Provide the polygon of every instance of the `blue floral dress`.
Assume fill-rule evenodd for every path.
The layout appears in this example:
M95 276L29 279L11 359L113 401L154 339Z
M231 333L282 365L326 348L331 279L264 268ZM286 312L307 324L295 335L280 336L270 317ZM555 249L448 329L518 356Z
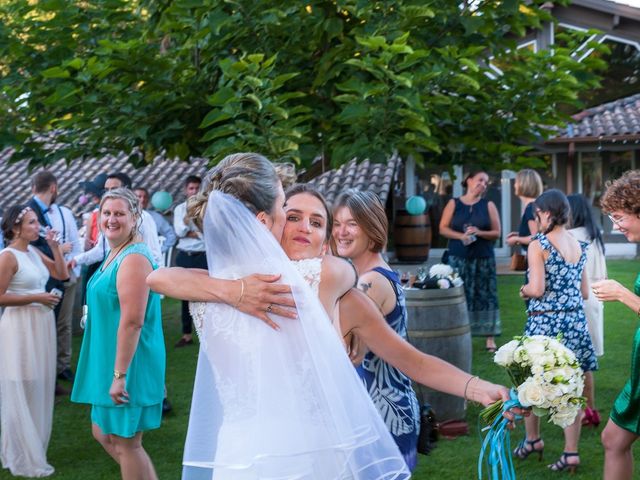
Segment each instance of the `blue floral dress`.
M365 355L362 365L357 370L362 379L369 394L400 450L408 466L412 470L417 466L417 444L420 426L420 413L417 397L413 389L411 380L404 374L371 352ZM391 283L396 295L396 304L394 308L385 318L387 322L402 338L407 339L407 312L404 291L401 286L398 276L395 272L379 267L372 269L384 276Z
M561 333L563 344L574 352L584 371L592 371L597 370L598 366L594 349L588 329L583 306L583 299L581 291L581 280L586 258L587 243L579 241L582 252L579 260L576 264L567 262L553 246L544 234L538 234L534 239L539 241L543 249L550 253L545 263L545 292L540 298L531 298L527 310L528 317L525 329L525 335L543 335L554 337Z

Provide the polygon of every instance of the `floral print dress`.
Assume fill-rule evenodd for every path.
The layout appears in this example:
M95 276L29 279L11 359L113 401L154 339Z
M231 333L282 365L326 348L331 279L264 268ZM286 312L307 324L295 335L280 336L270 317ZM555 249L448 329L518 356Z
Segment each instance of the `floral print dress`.
M584 371L592 371L597 370L598 366L594 349L588 329L585 315L581 290L581 282L582 274L586 261L586 243L580 241L581 255L577 263L567 262L555 248L544 234L539 234L533 239L539 241L543 249L550 253L545 263L545 292L540 298L531 298L527 310L528 317L525 329L525 335L543 335L554 337L561 335L561 341L568 348L574 352Z
M412 387L412 382L406 375L371 352L365 355L362 365L357 370L362 379L369 394L400 450L408 466L412 470L417 466L417 444L420 426L420 413L417 397ZM379 267L372 269L384 276L391 283L396 295L396 304L394 308L385 318L388 324L403 338L407 340L407 312L404 291L401 286L398 276L395 272Z

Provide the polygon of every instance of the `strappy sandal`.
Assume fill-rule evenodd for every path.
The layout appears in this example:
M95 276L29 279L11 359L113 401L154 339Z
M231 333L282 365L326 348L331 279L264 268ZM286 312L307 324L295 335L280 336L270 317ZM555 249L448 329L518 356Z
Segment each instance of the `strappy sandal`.
M569 464L566 460L570 457L578 457L579 460L579 454L576 452L563 452L559 460L552 464L548 465L548 468L552 471L560 472L567 470L572 474L574 474L579 466L579 462L574 464Z
M542 442L542 439L540 438L533 440L527 440L526 438L514 449L513 454L514 456L522 460L527 459L531 454L536 453L538 454L538 461L541 461L543 457L544 445L539 449L535 447L535 445Z

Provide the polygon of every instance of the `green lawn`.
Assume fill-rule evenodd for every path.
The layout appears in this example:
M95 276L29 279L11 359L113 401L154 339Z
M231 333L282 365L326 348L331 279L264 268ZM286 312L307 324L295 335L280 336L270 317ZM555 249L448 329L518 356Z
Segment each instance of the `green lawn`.
M186 432L192 385L198 348L188 347L174 350L173 345L180 335L179 303L166 299L163 306L168 358L167 385L174 411L164 419L162 428L146 434L144 444L154 463L161 479L180 479L182 451ZM67 398L57 398L52 437L47 457L57 471L51 478L62 480L111 479L119 478L119 469L91 437L89 407L71 404ZM596 373L596 392L598 406L605 420L615 397L625 381L628 374L632 338L638 323L633 313L621 306L612 304L606 306L605 329L605 356L601 358L600 371ZM476 466L480 443L476 421L479 408L471 406L467 414L471 429L470 436L452 440L440 440L436 449L428 456L421 456L414 479L476 479ZM518 276L501 276L498 282L504 334L499 340L499 344L522 332L525 319L523 304L516 295L522 279ZM546 443L544 463L540 463L533 457L526 461L516 461L516 470L519 477L529 479L547 479L553 476L545 467L546 463L555 461L562 451L562 430L551 425L544 425L543 434ZM603 454L599 439L602 424L597 431L591 428L584 430L581 442L581 466L574 479L596 479L602 477ZM491 380L506 383L506 377L491 361L490 356L484 351L483 339L474 339L473 372ZM633 285L639 263L631 261L611 261L609 265L609 276L629 286ZM516 443L523 436L523 427L512 433L512 444ZM4 469L0 474L0 479L13 478ZM75 355L79 351L80 337L75 337Z

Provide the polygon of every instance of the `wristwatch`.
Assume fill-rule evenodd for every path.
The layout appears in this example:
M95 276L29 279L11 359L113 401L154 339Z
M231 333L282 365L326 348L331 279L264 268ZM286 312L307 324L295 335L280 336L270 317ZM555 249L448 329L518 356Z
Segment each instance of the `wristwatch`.
M126 376L126 372L121 372L115 369L113 375L115 379L118 379L123 378Z

